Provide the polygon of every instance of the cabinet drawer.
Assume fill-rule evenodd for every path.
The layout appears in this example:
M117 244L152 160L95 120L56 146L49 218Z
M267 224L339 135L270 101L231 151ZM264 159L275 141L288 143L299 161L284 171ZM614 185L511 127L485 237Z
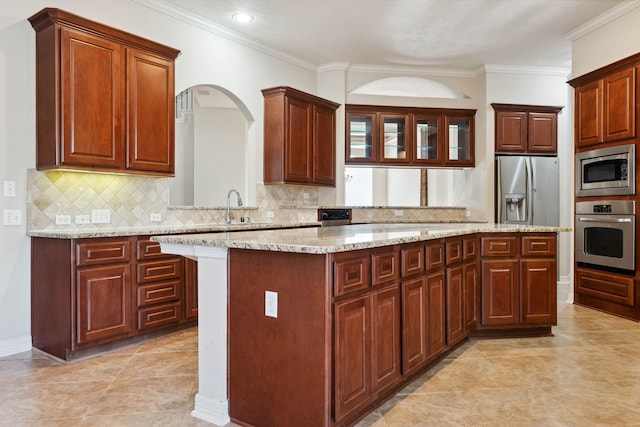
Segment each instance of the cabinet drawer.
M87 242L81 241L77 243L75 247L76 251L76 266L80 267L84 266L105 264L118 263L126 263L130 261L130 253L131 247L129 239L119 239L117 240L96 240Z
M138 307L169 302L180 299L181 284L181 280L170 281L137 286L137 303Z
M166 326L179 323L180 319L180 302L174 302L174 303L138 309L138 328L140 331L148 329L152 329L157 327Z
M394 252L376 253L372 255L372 282L373 286L398 280L399 278L399 253L395 250Z
M445 248L444 243L440 242L441 243L431 243L426 246L426 270L428 271L439 270L444 269L445 263Z
M174 255L162 253L160 243L152 241L148 239L138 240L136 243L136 250L137 260L145 260L162 258L166 258L174 256Z
M522 236L522 256L555 256L557 247L555 236Z
M463 239L463 260L465 261L476 258L478 255L478 239L476 238Z
M369 256L356 258L334 261L334 293L336 297L347 293L365 289L369 286L370 278L370 263Z
M629 306L633 306L635 301L634 284L634 277L618 275L613 273L587 270L576 268L576 289L578 293Z
M516 243L517 237L481 237L481 248L482 256L505 257L511 257L516 256L517 248Z
M462 262L463 258L463 254L462 241L460 240L450 240L452 241L447 240L445 246L446 244L446 252L445 250L446 258L446 265L449 265Z
M426 271L425 270L425 246L415 246L417 247L406 248L401 250L401 271L402 277L406 277Z
M182 263L180 258L174 258L170 259L158 261L137 263L137 283L144 283L162 280L176 279L181 277L181 267Z

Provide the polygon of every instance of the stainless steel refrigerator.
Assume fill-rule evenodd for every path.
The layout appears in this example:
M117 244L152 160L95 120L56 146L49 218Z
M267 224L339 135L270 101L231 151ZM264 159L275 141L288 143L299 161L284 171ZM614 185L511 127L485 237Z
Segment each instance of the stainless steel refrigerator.
M559 226L559 173L557 157L527 156L497 156L495 168L495 184L496 190L495 199L496 207L495 211L497 223L551 226Z

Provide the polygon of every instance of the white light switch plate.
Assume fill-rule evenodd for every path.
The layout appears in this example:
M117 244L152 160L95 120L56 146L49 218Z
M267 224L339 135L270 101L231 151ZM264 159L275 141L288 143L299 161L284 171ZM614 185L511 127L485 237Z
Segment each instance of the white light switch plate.
M112 212L108 209L93 209L92 212L91 218L91 222L95 224L107 224L111 222L110 219L110 212Z
M71 224L71 216L69 215L56 215L55 220L56 224L59 225L67 225Z
M3 222L4 225L21 225L21 210L13 210L5 209L3 212L4 221Z

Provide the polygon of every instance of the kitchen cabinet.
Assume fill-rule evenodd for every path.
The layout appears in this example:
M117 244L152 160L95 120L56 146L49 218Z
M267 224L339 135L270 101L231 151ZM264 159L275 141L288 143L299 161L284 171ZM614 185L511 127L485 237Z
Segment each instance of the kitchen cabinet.
M492 104L495 114L495 151L499 154L524 154L557 155L557 116L563 107L505 104L497 104Z
M262 90L264 101L264 184L293 184L327 186L335 186L336 156L335 152L336 140L336 111L340 105L289 87L281 86Z
M556 288L557 284L556 243L555 236L542 235L510 236L499 236L494 235L481 237L482 290L481 294L482 304L481 324L479 328L512 326L524 328L531 327L547 327L556 323Z
M184 289L195 286L183 276L183 257L161 254L159 244L150 241L148 236L119 237L76 239L31 238L31 304L32 338L34 347L65 360L70 360L83 354L83 350L95 352L96 346L130 338L149 332L182 325L193 324L193 312L197 313L197 305L193 307L189 317L185 312Z
M36 71L37 169L65 169L116 172L162 176L173 176L175 167L174 140L174 61L180 51L57 9L47 7L29 19L36 33Z
M195 260L184 258L184 279L185 285L184 289L185 291L184 295L185 307L185 319L190 320L197 319L198 315L198 264Z
M570 81L575 90L575 142L576 148L586 147L599 144L634 138L636 134L636 75L638 71L638 66L628 66L622 69L618 66L598 70Z
M346 145L345 164L361 165L460 167L474 167L475 156L474 121L475 110L424 108L357 105L346 105Z

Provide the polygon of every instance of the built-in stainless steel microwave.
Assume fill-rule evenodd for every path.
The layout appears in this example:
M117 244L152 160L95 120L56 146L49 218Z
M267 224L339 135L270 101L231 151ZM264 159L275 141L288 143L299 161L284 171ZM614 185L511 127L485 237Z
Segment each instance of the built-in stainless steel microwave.
M576 197L620 195L635 195L635 145L630 144L581 152L576 155L575 173L576 193Z

